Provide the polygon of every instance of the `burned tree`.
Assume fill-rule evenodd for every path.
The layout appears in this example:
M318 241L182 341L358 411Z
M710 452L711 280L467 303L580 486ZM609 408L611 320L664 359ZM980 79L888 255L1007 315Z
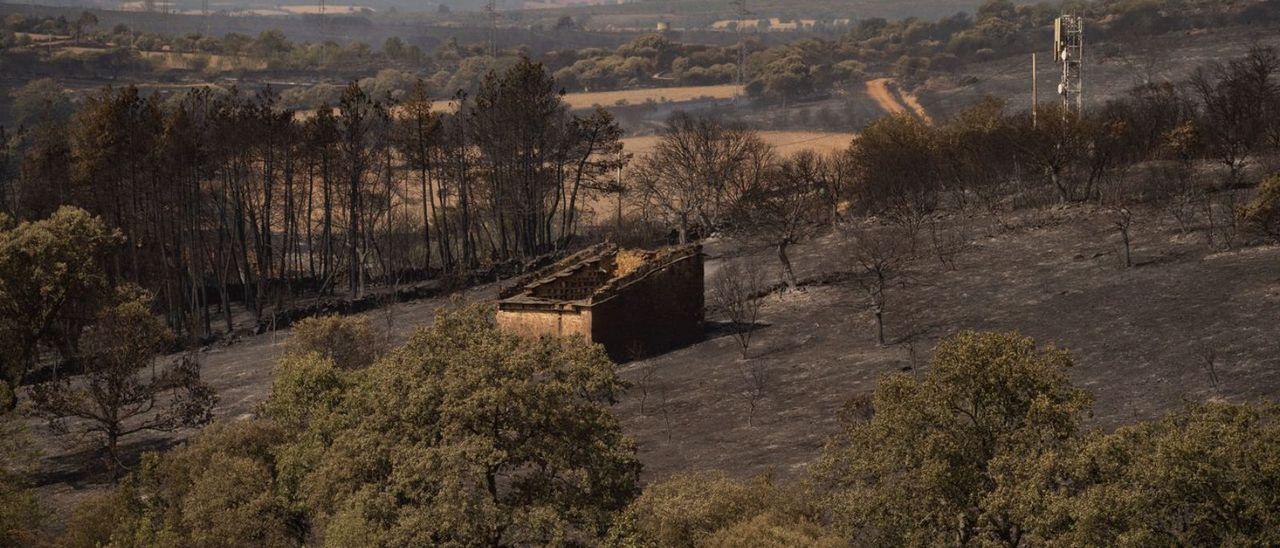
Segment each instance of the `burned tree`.
M440 225L439 215L443 204L436 204L436 157L433 153L442 135L440 116L432 111L432 102L427 93L425 83L420 80L415 85L409 99L403 105L403 115L398 118L395 144L409 168L416 172L421 202L423 254L423 268L428 272L431 268L431 227ZM437 243L441 248L442 264L446 269L450 266L445 258L445 241L442 237Z
M746 236L759 239L776 248L784 282L793 290L799 286L788 252L789 247L806 239L825 221L829 208L825 207L823 197L824 187L815 167L816 159L810 151L789 158L774 166L765 175L746 187L735 207L735 231Z
M1000 203L1008 193L1016 172L1014 155L1010 154L1013 128L1003 112L1004 104L993 99L988 99L961 112L939 131L938 154L948 160L940 163L940 175L943 186L956 191L965 201L970 194L1002 225Z
M364 210L365 176L376 161L375 141L378 137L377 128L387 118L384 106L370 97L357 85L353 83L345 89L338 105L339 115L337 119L338 136L337 145L340 152L342 173L346 180L346 197L348 233L347 237L348 289L353 297L359 296L363 277L362 231L362 214Z
M740 346L742 355L745 359L752 338L763 302L761 293L767 288L758 269L744 267L735 263L727 263L713 277L711 283L711 306L722 313L729 321L729 327Z
M1273 77L1280 69L1280 59L1273 48L1255 47L1244 58L1233 60L1226 64L1216 63L1196 71L1191 80L1191 86L1200 103L1201 117L1196 125L1208 153L1228 170L1227 184L1234 187L1243 183L1245 163L1265 141L1271 121L1276 117L1275 109L1280 100L1280 89Z
M620 138L622 131L610 113L599 109L586 116L571 115L554 80L542 64L525 58L503 73L492 73L485 78L466 118L479 155L480 168L484 172L492 232L497 235L495 254L501 258L534 256L564 245L570 238L576 224L579 201L584 191L595 186L596 181L615 172L622 162Z
M876 341L881 345L885 345L884 317L888 301L887 293L891 286L903 275L906 268L914 257L912 235L900 225L892 224L883 226L859 225L847 227L844 234L849 258L856 274L856 282L867 296L871 305L875 321Z
M118 290L115 304L100 312L95 323L85 334L83 358L84 376L74 382L67 376L35 386L31 393L36 413L49 421L51 429L59 433L75 433L97 438L106 454L108 467L117 474L123 465L118 446L121 439L146 430L167 431L206 423L212 418L211 410L217 399L213 392L200 378L198 361L188 355L163 370L155 367L156 356L171 340L172 336L161 320L150 313L150 296L135 288L124 287Z
M755 132L711 118L678 113L669 119L660 134L659 142L651 153L639 160L632 172L632 177L640 193L678 230L680 243L688 243L690 230L698 222L705 228L718 226L724 213L742 188L754 185L763 174L768 165L768 147Z
M1018 118L1015 131L1016 151L1020 160L1039 173L1057 193L1060 202L1078 201L1087 197L1084 178L1080 176L1089 151L1088 132L1085 121L1078 112L1063 109L1061 105L1037 107L1034 118L1029 115Z

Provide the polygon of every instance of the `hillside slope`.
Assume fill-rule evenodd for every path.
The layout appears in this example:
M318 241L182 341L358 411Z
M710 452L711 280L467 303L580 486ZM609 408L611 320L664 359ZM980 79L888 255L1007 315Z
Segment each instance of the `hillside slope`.
M650 478L691 470L720 469L744 476L774 470L784 474L810 462L836 428L839 410L852 397L869 393L883 376L925 367L932 348L939 339L961 330L1015 330L1074 353L1073 381L1096 397L1094 426L1107 428L1160 415L1190 402L1220 397L1237 402L1280 398L1280 356L1272 346L1280 331L1280 246L1216 253L1148 212L1143 215L1134 253L1138 267L1121 269L1117 237L1108 220L1087 209L1065 209L1022 219L1023 227L1008 231L994 229L990 219L956 222L944 229L968 234L972 248L952 271L928 259L915 268L905 287L891 289L887 311L888 346L876 346L867 299L851 281L812 286L802 293L769 296L747 360L741 359L735 339L713 326L708 341L652 360L625 365L623 371L636 386L620 407L628 432L637 439ZM794 262L804 275L819 276L850 267L841 263L840 239L831 236L810 243ZM749 416L750 367L763 368L766 380L754 417ZM731 242L709 244L709 273L737 250ZM774 271L772 250L755 250L739 260ZM1217 353L1218 384L1215 389L1202 358L1206 349Z
M950 219L942 230L962 236L970 245L951 271L929 257L914 266L904 286L891 289L886 316L889 345L876 346L865 294L846 276L840 237L832 234L797 247L793 259L801 277L826 279L799 292L767 296L761 323L746 361L718 316L710 316L706 341L655 358L622 365L622 375L634 384L617 408L626 430L636 441L649 480L688 470L718 469L742 476L774 470L785 475L812 461L836 427L839 410L850 398L871 392L882 376L926 368L930 351L939 339L961 330L1014 330L1071 351L1077 360L1071 378L1097 398L1092 425L1107 428L1156 416L1190 402L1218 398L1242 402L1280 398L1280 357L1272 345L1280 332L1280 245L1218 252L1149 211L1140 214L1134 228L1135 268L1121 269L1117 238L1109 219L1087 207L1024 212L1006 229L987 217ZM290 333L283 329L203 352L204 376L220 394L217 419L235 420L251 416L269 394L273 365ZM54 507L65 508L102 488L103 478L80 471L86 456L33 420L30 425L45 443L40 492ZM453 299L441 297L370 312L371 321L400 342ZM708 280L728 260L740 260L773 274L776 269L774 250L714 239L706 245ZM132 439L126 450L136 452L167 447L192 431ZM754 414L750 412L748 373L754 367L764 378ZM496 284L466 292L461 301L487 301L496 297ZM1205 351L1216 353L1217 386L1203 366Z
M1253 45L1280 46L1280 26L1244 26L1172 33L1125 43L1113 42L1087 43L1083 76L1086 103L1097 105L1123 94L1134 86L1149 82L1183 82L1197 69L1209 63L1241 56ZM1002 98L1011 110L1026 110L1031 104L1031 59L1029 55L967 65L953 74L936 76L920 89L916 90L925 109L938 118L943 118L987 96ZM1058 100L1056 92L1062 69L1052 61L1051 44L1047 43L1038 58L1037 74L1040 102L1045 103Z

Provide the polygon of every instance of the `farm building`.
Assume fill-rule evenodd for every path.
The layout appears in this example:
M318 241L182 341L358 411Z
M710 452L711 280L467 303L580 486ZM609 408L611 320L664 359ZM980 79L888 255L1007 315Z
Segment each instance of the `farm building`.
M670 350L703 339L704 319L703 256L699 245L672 247L656 251L621 250L613 244L603 244L575 254L549 267L527 276L502 293L497 312L497 323L500 329L526 337L581 335L589 341L603 345L611 358L621 362Z

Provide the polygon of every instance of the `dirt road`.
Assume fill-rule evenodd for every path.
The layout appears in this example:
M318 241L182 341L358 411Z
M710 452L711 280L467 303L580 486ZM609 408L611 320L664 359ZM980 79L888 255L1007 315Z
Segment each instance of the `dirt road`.
M866 81L866 90L869 96L884 110L888 113L893 114L908 112L912 113L921 120L927 123L933 123L931 118L913 94L905 93L900 91L893 80L888 78L880 78Z

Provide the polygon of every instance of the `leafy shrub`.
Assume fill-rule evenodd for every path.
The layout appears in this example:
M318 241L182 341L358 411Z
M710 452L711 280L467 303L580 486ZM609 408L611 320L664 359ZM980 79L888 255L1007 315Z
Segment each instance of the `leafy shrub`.
M1243 227L1248 230L1276 241L1280 241L1280 174L1274 174L1262 181L1258 187L1256 195L1252 201L1239 209L1238 216Z
M368 318L360 317L326 316L308 318L295 325L292 337L287 346L287 351L292 354L301 354L314 353L333 362L336 367L345 370L357 369L369 366L383 353L383 342L371 326Z

